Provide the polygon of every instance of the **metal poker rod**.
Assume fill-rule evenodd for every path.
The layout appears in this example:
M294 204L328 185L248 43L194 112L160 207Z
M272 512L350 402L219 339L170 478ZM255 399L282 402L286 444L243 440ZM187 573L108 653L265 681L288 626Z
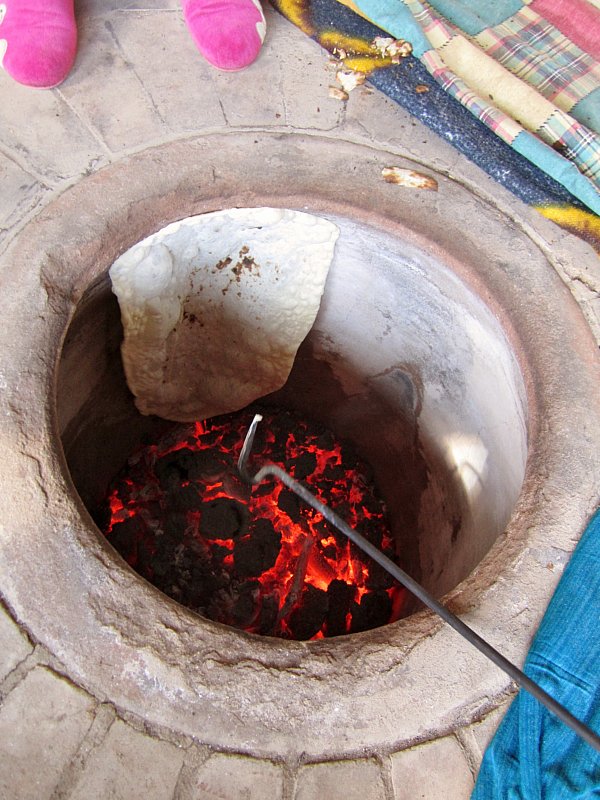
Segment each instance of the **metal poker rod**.
M600 752L600 737L558 702L535 682L434 598L417 582L324 504L280 467L270 463L264 464L253 476L248 470L248 463L258 423L262 420L262 415L256 414L247 433L238 461L238 470L243 479L251 484L259 484L266 478L272 476L277 478L305 502L321 514L327 521L341 532L382 567L414 595L509 676L514 681L534 697L596 750Z

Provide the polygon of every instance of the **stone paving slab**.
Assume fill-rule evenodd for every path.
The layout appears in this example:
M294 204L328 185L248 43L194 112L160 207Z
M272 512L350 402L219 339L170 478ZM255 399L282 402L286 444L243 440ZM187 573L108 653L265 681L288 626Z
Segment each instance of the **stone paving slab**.
M171 800L184 759L184 751L170 744L150 737L136 731L118 719L110 728L103 742L88 758L80 778L69 795L69 800L85 800L109 798L113 800Z
M279 91L281 95L285 112L283 121L288 125L303 129L325 131L338 129L346 115L347 103L329 97L329 87L336 84L335 77L336 69L329 61L326 53L317 43L307 39L306 45L299 49L296 29L289 24L281 24L273 18L276 12L272 11L267 16L267 23L274 29L271 37L272 47L277 46L280 74ZM310 86L310 92L306 92L306 85Z
M469 796L474 785L473 777L466 756L455 737L446 737L395 754L391 757L392 765L392 778L395 800L442 800L463 800Z
M15 161L0 153L0 184L2 188L0 195L0 241L8 230L22 219L37 205L48 190L41 182L21 167Z
M341 800L385 800L386 796L385 786L380 765L371 760L358 760L345 762L335 762L305 766L299 770L296 789L295 800Z
M100 165L101 159L98 143L86 127L56 93L19 86L0 70L0 94L5 100L7 110L0 114L0 140L3 146L13 152L21 165L27 165L29 171L47 181L54 183L82 175ZM32 120L39 120L42 124L32 124Z
M110 21L113 32L133 72L151 99L152 105L168 130L176 134L196 130L201 127L223 127L226 123L218 91L214 84L214 70L199 54L185 26L181 12L150 14L142 12L132 12L127 14L111 14Z
M108 11L124 11L137 10L150 11L175 10L181 13L181 0L111 0ZM89 16L104 16L107 11L107 4L98 2L98 0L78 0L76 7L76 14L78 20Z
M283 800L283 783L284 777L282 768L269 762L236 755L215 754L207 759L187 783L186 792L178 795L177 800L233 800L239 798L245 800Z
M507 711L512 701L512 697L502 703L500 706L492 711L479 722L469 726L466 732L470 739L467 740L473 753L475 760L479 763L483 757L485 750L492 739L499 725Z
M212 82L220 98L228 126L234 127L241 125L255 127L271 126L285 123L285 100L281 89L282 71L282 62L285 56L282 52L282 45L273 28L273 20L277 18L277 14L265 5L265 15L267 19L267 33L263 47L257 61L248 69L241 72L223 72L215 70L212 73Z
M62 772L70 762L93 721L94 702L89 696L46 668L37 667L7 697L0 708L0 797L12 800L49 800Z
M120 43L115 20L109 15L105 18L85 18L79 24L79 49L76 63L71 74L58 90L79 115L112 151L139 147L149 141L157 140L167 135L169 131L154 102Z
M1 605L0 607L0 682L20 663L34 650L28 639L21 632L16 624L7 613Z

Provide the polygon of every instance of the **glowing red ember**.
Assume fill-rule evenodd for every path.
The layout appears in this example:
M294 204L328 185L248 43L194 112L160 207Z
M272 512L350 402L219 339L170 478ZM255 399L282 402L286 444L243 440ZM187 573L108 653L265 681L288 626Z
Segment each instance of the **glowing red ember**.
M169 596L213 620L250 632L296 639L313 639L366 630L398 619L406 593L389 575L325 522L321 515L300 503L294 494L279 483L266 483L252 489L240 480L235 465L253 414L252 410L172 429L162 440L137 452L110 488L106 503L104 533L133 568ZM346 444L339 443L328 430L300 421L287 412L262 413L264 417L252 449L257 462L271 461L283 467L391 558L394 554L382 502L375 496L367 468Z

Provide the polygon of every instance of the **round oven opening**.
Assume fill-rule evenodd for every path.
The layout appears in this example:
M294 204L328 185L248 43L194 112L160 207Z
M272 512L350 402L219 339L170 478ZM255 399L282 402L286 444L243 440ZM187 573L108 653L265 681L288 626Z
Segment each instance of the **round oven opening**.
M527 451L526 393L518 364L501 324L480 297L445 263L418 246L361 223L330 216L341 230L316 321L297 353L291 373L282 390L256 400L268 408L285 409L324 428L351 445L372 471L373 483L386 504L391 538L399 564L438 598L452 589L472 572L507 525L523 484ZM57 406L63 447L73 482L85 506L94 515L111 482L139 446L161 440L174 423L138 412L126 383L119 351L123 334L117 302L107 274L88 288L75 311L63 345L57 387ZM401 614L411 614L417 606L407 599Z

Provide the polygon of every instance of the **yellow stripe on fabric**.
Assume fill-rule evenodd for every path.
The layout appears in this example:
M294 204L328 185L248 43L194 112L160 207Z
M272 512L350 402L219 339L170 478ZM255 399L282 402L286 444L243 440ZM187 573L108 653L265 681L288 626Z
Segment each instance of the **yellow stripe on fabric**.
M348 69L368 75L376 69L389 66L393 63L390 57L383 57L373 46L371 42L361 38L349 36L337 31L328 30L316 36L320 45L331 52L344 50L345 54L340 62Z
M375 60L379 54L377 50L373 47L372 42L368 41L363 38L349 36L341 32L328 30L323 32L319 37L319 41L325 48L329 50L334 47L343 48L348 54L357 55L362 55ZM392 62L389 58L387 62Z
M307 0L278 0L278 8L282 14L305 33L309 36L315 35L316 30L312 22Z
M537 131L557 108L552 103L544 98L518 78L501 66L461 35L455 35L438 53L448 68L458 76L480 97L491 100L493 104L531 131Z
M600 253L600 217L590 212L570 206L535 206L539 213L551 220L563 228L576 234L588 242Z

